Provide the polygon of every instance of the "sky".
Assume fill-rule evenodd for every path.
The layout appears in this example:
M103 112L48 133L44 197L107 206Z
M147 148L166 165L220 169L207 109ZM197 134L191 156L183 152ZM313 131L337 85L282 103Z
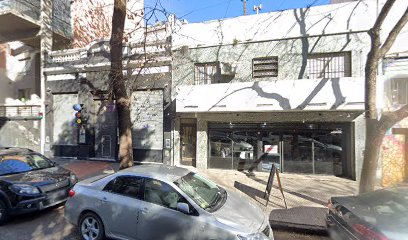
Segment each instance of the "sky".
M180 19L186 19L189 23L200 22L211 20L235 17L243 15L243 4L242 0L145 0L146 14L158 1L167 12L175 14ZM328 4L330 0L247 0L247 15L256 14L253 10L254 5L258 6L262 3L262 8L259 13L306 7L313 5L314 6ZM162 20L160 14L157 14L158 20ZM150 20L154 21L154 17Z

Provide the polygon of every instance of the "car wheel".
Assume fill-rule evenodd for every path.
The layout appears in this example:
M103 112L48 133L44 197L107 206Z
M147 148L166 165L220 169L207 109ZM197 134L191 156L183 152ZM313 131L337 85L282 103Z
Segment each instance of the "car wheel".
M9 216L8 211L7 205L6 205L4 201L0 200L0 225L1 225L7 222Z
M100 240L105 239L105 233L103 224L101 220L96 214L89 212L81 216L78 226L81 239L86 240Z

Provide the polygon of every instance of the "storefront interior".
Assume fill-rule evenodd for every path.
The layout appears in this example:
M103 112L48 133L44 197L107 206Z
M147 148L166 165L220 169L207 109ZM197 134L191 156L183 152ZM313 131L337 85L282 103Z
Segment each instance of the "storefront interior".
M350 123L338 123L334 124L326 123L293 123L289 124L255 123L209 123L208 128L208 168L231 169L250 171L270 171L273 163L278 168L280 172L310 174L320 174L340 176L350 176L351 156L351 131Z

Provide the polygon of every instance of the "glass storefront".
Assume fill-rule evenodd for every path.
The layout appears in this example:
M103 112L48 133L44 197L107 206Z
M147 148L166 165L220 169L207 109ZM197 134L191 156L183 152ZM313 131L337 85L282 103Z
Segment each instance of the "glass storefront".
M232 169L254 171L269 171L274 163L281 172L316 174L343 175L343 162L347 159L345 152L346 147L343 126L340 124L336 125L314 124L300 124L288 126L281 126L263 123L261 124L234 124L209 124L209 160L208 164L209 168Z

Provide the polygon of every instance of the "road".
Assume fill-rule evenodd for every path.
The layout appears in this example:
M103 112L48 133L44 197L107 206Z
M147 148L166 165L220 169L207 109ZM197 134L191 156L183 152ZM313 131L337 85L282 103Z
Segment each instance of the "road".
M79 239L76 229L63 218L63 213L64 209L63 206L58 206L53 208L36 213L15 217L5 226L0 226L0 240L75 240ZM275 240L316 240L328 240L328 237L316 235L312 235L305 233L299 233L283 230L275 230L274 232Z

